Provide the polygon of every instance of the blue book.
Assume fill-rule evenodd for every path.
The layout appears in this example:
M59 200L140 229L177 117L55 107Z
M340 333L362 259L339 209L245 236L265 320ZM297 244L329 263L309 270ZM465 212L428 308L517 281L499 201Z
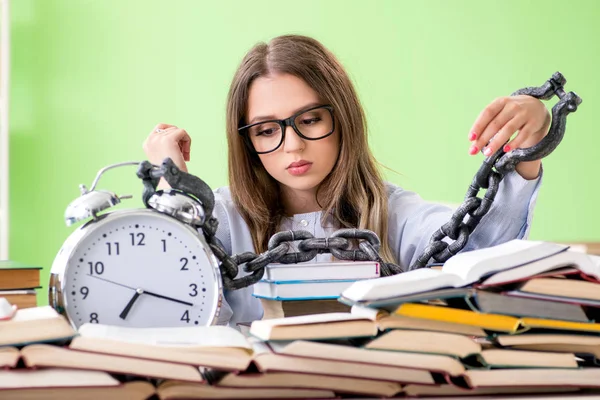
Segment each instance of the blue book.
M254 296L259 298L284 301L287 300L310 300L337 299L343 291L350 287L357 280L330 280L278 281L271 281L261 280L254 285Z

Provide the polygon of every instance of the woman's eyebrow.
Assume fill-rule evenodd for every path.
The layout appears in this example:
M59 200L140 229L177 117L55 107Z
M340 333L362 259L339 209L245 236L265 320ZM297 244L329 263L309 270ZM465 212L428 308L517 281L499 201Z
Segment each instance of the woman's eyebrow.
M295 114L303 110L305 110L318 106L322 104L321 102L313 102L302 106L298 108L291 113L290 112L290 116ZM273 115L268 115L264 116L257 116L248 122L248 125L254 124L255 122L278 119Z

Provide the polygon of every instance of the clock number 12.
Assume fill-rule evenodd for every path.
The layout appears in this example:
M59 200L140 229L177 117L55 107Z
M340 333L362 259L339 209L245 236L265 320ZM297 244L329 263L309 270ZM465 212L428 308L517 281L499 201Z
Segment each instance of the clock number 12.
M134 233L130 233L131 238L131 242L132 246L145 246L145 245L144 241L145 237L144 233L140 233L142 232L135 234ZM138 240L136 244L136 236Z

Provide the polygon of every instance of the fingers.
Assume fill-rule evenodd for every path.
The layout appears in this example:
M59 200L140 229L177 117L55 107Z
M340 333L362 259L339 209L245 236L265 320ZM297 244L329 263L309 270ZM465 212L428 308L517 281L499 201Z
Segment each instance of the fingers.
M489 153L489 149L494 147L493 145L501 140L498 136L499 132L508 124L514 125L513 118L514 120L514 114L512 110L505 107L485 128L484 130L473 143L472 146L476 148L475 152L476 152L485 147ZM506 140L512 135L513 131ZM493 140L494 143L489 142Z
M534 134L536 128L534 124L525 124L525 126L521 127L517 136L515 137L508 143L504 147L504 151L507 152L514 149L521 148L525 140ZM531 147L527 145L526 147Z
M514 133L521 129L527 122L527 114L523 112L522 106L513 99L506 97L502 97L497 99L484 109L474 124L470 136L472 143L468 153L474 156L481 148L485 156L491 156L512 137Z
M187 171L186 162L190 160L191 142L191 138L185 130L169 124L158 124L148 136L143 144L143 148L149 160L154 164L160 164L167 157L172 159L181 170Z
M503 109L507 101L506 97L498 98L491 103L481 112L476 120L473 125L469 136L469 140L473 141L480 137L480 136L489 124Z
M191 143L191 138L186 132L184 136L182 136L179 140L179 145L185 161L190 161Z
M521 130L526 123L524 119L520 117L515 117L507 122L498 132L492 139L490 143L483 149L483 154L488 157L495 153L499 148L504 147L504 152L508 151L505 145L516 132Z
M484 155L488 157L494 154L503 146L504 153L517 148L530 147L538 143L546 135L549 122L549 113L542 102L530 96L523 95L519 96L500 97L489 104L480 114L476 120L469 135L469 139L472 143L468 153L472 155L477 154L479 150L483 150ZM519 133L510 141L516 132Z
M153 132L157 132L158 133L161 131L171 128L176 128L176 126L167 124L160 123L162 124L158 124L154 127Z

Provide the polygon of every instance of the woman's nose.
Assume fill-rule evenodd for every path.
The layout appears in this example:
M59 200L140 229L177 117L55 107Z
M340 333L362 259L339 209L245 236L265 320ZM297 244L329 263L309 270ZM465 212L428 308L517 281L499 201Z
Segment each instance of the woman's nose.
M286 127L286 128L283 146L285 152L293 152L303 150L306 146L304 139L299 136L291 126Z

